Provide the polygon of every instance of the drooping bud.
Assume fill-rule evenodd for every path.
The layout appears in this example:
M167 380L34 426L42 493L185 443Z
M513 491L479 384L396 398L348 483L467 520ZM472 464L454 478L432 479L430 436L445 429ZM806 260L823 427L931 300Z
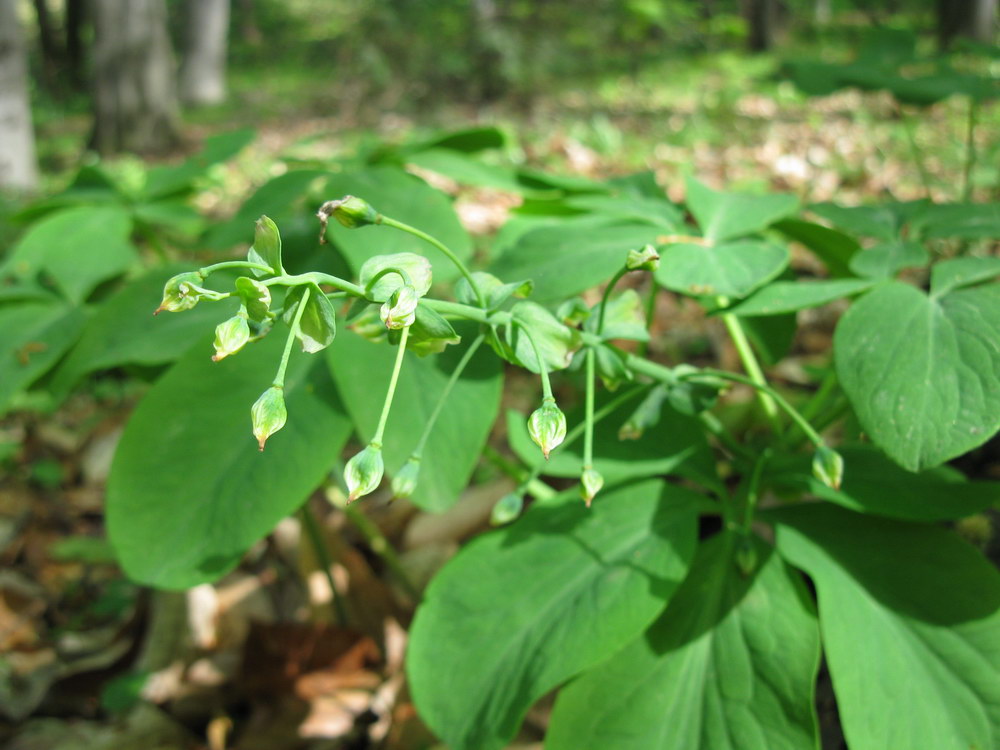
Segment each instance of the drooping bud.
M585 468L581 476L581 485L580 490L587 507L590 507L593 499L603 486L604 482L603 476L591 467Z
M251 334L246 315L242 312L216 326L214 346L216 354L212 357L212 361L218 361L237 352L249 341Z
M546 459L548 459L550 452L564 441L567 429L565 416L551 398L545 398L541 406L531 414L528 420L528 429L530 437L541 449Z
M815 478L827 486L836 490L840 488L844 470L844 460L840 454L825 445L821 445L816 449L812 463L812 472Z
M517 518L523 510L524 500L523 494L515 491L503 496L501 499L496 502L491 511L490 523L494 526L501 526L511 522Z
M626 261L626 269L630 271L646 271L655 272L659 265L660 256L653 245L648 244L639 250L629 250Z
M410 497L415 490L419 478L420 466L420 458L412 455L396 475L392 479L391 485L394 497L399 499Z
M284 426L287 416L282 387L278 386L270 386L258 399L252 407L251 412L254 436L257 438L260 450L263 451L266 440Z
M380 485L384 471L384 464L381 449L381 445L373 442L349 460L345 468L345 481L349 490L348 503L374 491Z
M176 312L183 311L193 308L203 296L199 287L206 277L199 272L186 272L174 276L165 283L161 305L154 311L154 315L163 311Z
M323 225L324 230L329 217L333 216L339 223L348 228L354 228L379 223L379 214L366 200L349 195L337 200L327 201L320 208L317 215Z
M420 298L412 285L404 284L393 291L388 300L381 306L380 317L388 329L401 329L413 324L416 317L416 309Z

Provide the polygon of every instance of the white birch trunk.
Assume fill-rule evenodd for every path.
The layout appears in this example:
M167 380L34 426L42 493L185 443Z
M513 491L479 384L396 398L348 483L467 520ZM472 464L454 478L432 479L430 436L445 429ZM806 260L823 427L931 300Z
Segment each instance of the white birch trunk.
M18 0L0 0L0 188L19 190L33 190L37 185L37 168L32 120L28 95L27 66L27 53L17 10Z

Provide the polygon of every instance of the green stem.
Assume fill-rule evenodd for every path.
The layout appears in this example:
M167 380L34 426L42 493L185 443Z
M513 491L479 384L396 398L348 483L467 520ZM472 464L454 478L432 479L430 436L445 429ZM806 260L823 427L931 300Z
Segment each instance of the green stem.
M331 605L336 623L342 627L347 626L348 618L341 596L338 592L332 573L332 562L323 539L321 530L316 519L311 510L307 501L301 508L301 516L304 528L312 546L317 560L327 579L331 594Z
M263 264L254 263L249 261L237 261L227 261L214 264L199 269L199 273L206 276L216 271L232 268L242 268L263 271L269 273L273 273L273 269Z
M730 313L722 313L721 317L736 348L739 356L748 375L758 384L767 385L765 376L738 317ZM775 434L780 435L781 427L776 406L766 393L759 391L758 396L762 406ZM724 298L719 298L718 303L722 306L728 305L728 301Z
M424 240L438 249L453 263L467 280L475 294L481 308L486 308L486 300L469 270L453 251L434 237L416 228L402 222L380 214L376 222L398 229Z
M543 399L554 401L548 372L538 346L528 327L517 321L518 326L529 341L536 357L543 389Z
M483 456L491 463L507 475L519 482L519 488L527 492L537 499L544 500L555 496L557 492L548 485L538 479L537 474L522 469L501 454L488 443L483 449Z
M281 275L261 282L266 286L278 285L285 286L299 286L309 284L318 286L324 284L348 293L355 297L366 298L365 292L363 288L350 282L335 276L319 272L310 272L305 274L293 275Z
M399 375L405 352L410 327L406 326L402 330L397 353L381 416L374 436L371 442L380 446L382 442L384 431L397 385Z
M837 380L836 371L831 367L827 372L814 395L805 406L802 410L803 417L808 420L812 420L826 405L831 395L836 393Z
M705 410L698 415L700 421L705 428L707 430L718 439L721 444L733 454L746 459L752 455L727 429L715 415Z
M586 376L584 449L583 466L584 470L592 468L593 454L594 410L595 386L595 364L596 354L594 348L588 348L586 352Z
M645 308L645 314L646 328L647 332L651 331L655 316L656 303L658 291L658 286L654 276L650 273L650 289L647 296ZM640 356L645 356L648 352L650 343L648 340L639 342L637 350Z
M283 387L284 383L285 375L290 356L293 343L299 332L302 317L312 290L310 288L306 288L303 293L302 297L296 310L284 348L278 371L272 385L278 387Z
M422 434L412 454L413 458L421 458L424 447L443 408L453 388L476 352L485 339L485 334L480 334L468 347L459 361L446 384L429 418L426 423Z
M967 202L971 199L972 193L972 187L971 176L976 157L975 142L974 135L975 137L976 120L978 111L978 102L974 97L970 96L967 122L966 143L966 156L963 174L963 183L962 198L963 202Z
M920 153L920 150L916 140L915 127L911 119L900 106L898 109L908 141L911 152L911 156L916 166L922 182L927 199L931 199L931 185L930 176Z
M383 268L378 272L369 280L364 289L365 295L367 298L378 281L385 276L391 274L399 275L404 285L414 286L410 277L405 270L398 268Z
M764 467L770 457L770 449L765 449L759 456L754 463L752 471L748 481L746 495L744 502L744 514L742 524L742 529L744 533L749 532L753 520L753 516L759 499L759 487Z
M421 593L409 577L405 568L392 545L375 523L370 520L357 506L348 504L342 508L350 521L360 532L365 539L370 549L384 561L400 585L415 602L421 601Z
M625 275L629 270L623 266L612 278L606 286L602 298L596 334L600 336L602 335L604 327L607 305L612 291L615 286Z

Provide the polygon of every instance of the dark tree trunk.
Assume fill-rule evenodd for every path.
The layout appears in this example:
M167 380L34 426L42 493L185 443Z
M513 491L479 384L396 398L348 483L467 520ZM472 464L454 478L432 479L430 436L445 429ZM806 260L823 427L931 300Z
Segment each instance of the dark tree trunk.
M94 0L92 5L95 30L94 53L94 90L95 122L93 145L102 155L119 152L153 153L167 150L178 142L175 67L167 29L165 0Z
M83 28L86 21L86 0L66 0L65 11L65 45L66 59L69 77L75 87L80 88L85 78L83 69L84 63Z
M27 52L17 11L18 0L0 0L0 188L19 190L33 190L37 185L37 166L27 83Z
M744 9L749 30L748 39L748 48L754 52L763 52L772 48L774 41L775 25L777 12L776 0L746 0Z
M984 43L990 43L994 37L998 5L998 0L937 0L937 7L939 44L942 49L947 49L954 38L960 36L971 38Z
M52 21L47 0L32 0L36 13L40 46L42 54L42 64L46 86L50 89L55 88L63 56Z
M180 73L180 92L182 101L196 105L208 105L221 103L226 97L226 64L230 11L230 0L187 0L184 5L185 39L184 57Z

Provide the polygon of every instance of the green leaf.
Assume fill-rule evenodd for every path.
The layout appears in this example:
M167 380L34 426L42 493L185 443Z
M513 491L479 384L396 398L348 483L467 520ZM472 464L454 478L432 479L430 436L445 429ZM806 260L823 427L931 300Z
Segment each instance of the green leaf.
M874 282L867 280L844 279L828 281L776 281L761 289L752 296L726 311L739 316L748 317L777 315L820 306L841 298L856 295L871 288Z
M309 289L310 293L300 320L300 326L296 335L301 343L302 351L309 353L315 353L328 347L333 341L336 335L336 314L331 302L318 287L310 285L292 287L286 296L283 317L286 324L291 325L295 317L305 291Z
M995 343L1000 324L1000 284L955 291L935 299L902 282L890 282L873 290L853 305L840 321L833 340L837 374L864 429L883 450L902 466L913 471L940 464L985 442L1000 428L1000 352Z
M107 517L110 540L128 577L159 588L181 589L216 580L234 567L249 547L268 533L280 519L294 511L322 481L349 436L350 427L320 360L292 353L284 388L289 420L286 428L269 439L266 452L260 453L251 432L250 406L268 386L285 340L272 336L245 348L239 356L213 363L205 353L211 351L210 336L196 344L146 395L132 414L116 453L107 488Z
M724 532L701 545L689 573L662 616L641 636L601 665L577 679L559 694L546 740L547 750L574 750L585 747L606 750L716 750L815 750L819 738L813 696L820 655L819 633L813 606L801 580L765 543ZM757 557L757 569L750 575L743 575L738 564L742 553Z
M1000 236L1000 207L997 203L979 204L960 204L928 205L912 218L911 228L925 239L949 238L968 239L993 239Z
M798 328L797 317L795 312L772 316L743 318L742 324L747 336L764 365L769 366L774 366L789 355Z
M850 263L850 270L857 275L873 279L886 279L894 277L898 271L906 268L924 266L929 262L930 256L927 250L917 242L900 240L880 244L861 251L854 255Z
M628 250L638 248L655 241L661 230L646 223L617 221L610 223L596 223L589 220L583 224L571 223L567 225L560 223L542 226L525 233L492 264L490 272L502 279L531 279L534 283L533 299L542 302L560 301L566 297L579 293L607 280L624 265Z
M862 516L823 503L784 510L778 518L777 545L782 555L809 574L817 588L822 637L846 740L852 750L988 750L1000 744L1000 574L975 550L945 529Z
M897 216L889 205L847 207L829 203L810 204L809 210L828 221L836 227L857 235L868 236L888 242L897 240L901 224Z
M263 264L271 268L275 275L280 275L284 273L281 255L281 237L276 223L264 214L257 219L255 226L254 244L249 250L247 258L250 262ZM267 275L262 271L252 269L255 276Z
M532 703L564 680L604 659L641 632L653 620L682 579L694 551L697 495L677 487L649 481L606 490L588 511L574 492L561 496L558 501L533 506L513 525L474 540L434 578L416 615L410 637L407 670L414 699L422 718L455 750L491 750L501 748L512 738Z
M151 313L161 295L165 281L188 267L179 264L151 271L121 289L102 303L83 329L78 342L57 370L51 384L52 390L63 395L69 392L80 378L92 372L130 364L150 366L168 363L177 359L189 349L193 340L198 339L235 312L232 302L204 303L182 313L165 313L155 317ZM211 346L203 352L206 358L211 354Z
M578 331L563 324L550 312L542 306L530 301L520 301L511 308L511 317L518 325L511 326L513 341L508 338L507 344L512 346L517 360L524 367L535 373L539 373L543 363L547 371L554 371L566 368L570 365L574 353L581 345L580 335Z
M86 321L86 315L82 309L59 302L39 302L0 305L0 329L3 333L0 345L0 413L6 411L12 397L18 392L27 388L50 369L75 342Z
M845 469L841 488L837 491L815 479L810 472L810 456L798 456L769 464L770 480L781 488L805 492L858 512L917 521L938 521L962 518L1000 505L1000 482L969 481L958 471L946 465L917 473L902 469L874 448L862 446L838 446L837 450L844 459Z
M432 309L419 304L415 312L415 319L410 329L406 348L419 356L424 356L443 352L447 346L459 343L461 339L448 320ZM398 343L398 338L401 334L401 330L391 330L388 335L389 340L394 344Z
M786 247L763 241L746 240L713 246L705 246L688 243L672 244L661 250L660 264L655 276L660 285L668 289L691 295L721 295L729 297L744 297L778 276L788 264L789 253Z
M424 296L429 291L432 281L432 267L427 258L415 253L405 252L370 257L362 264L359 274L359 283L365 290L377 278L368 294L368 298L377 302L386 302L393 292L405 283L403 278L399 273L387 272L381 276L378 274L389 269L397 269L407 275L418 296Z
M798 208L798 201L794 196L785 194L754 195L742 193L715 191L690 177L686 183L687 187L686 204L694 216L706 239L713 244L755 233L788 216Z
M375 167L364 170L331 175L326 183L325 193L332 199L352 194L364 199L379 213L410 225L437 238L463 260L469 258L472 252L471 238L460 223L447 196L402 170L388 167ZM420 238L391 228L377 226L349 229L332 220L328 225L327 236L341 251L352 270L358 272L363 264L373 253L373 249L390 249L394 252L410 252L426 256L433 265L435 279L442 281L453 279L458 273L451 261L437 249Z
M256 132L252 129L247 128L217 134L207 138L201 151L177 166L160 166L150 169L146 176L146 184L142 192L148 199L185 191L191 188L194 181L205 174L211 165L231 159L256 138Z
M450 178L461 184L485 187L519 194L526 192L524 185L518 180L514 168L489 164L476 157L449 149L435 148L418 152L407 157L406 161L421 168Z
M948 260L935 264L931 270L931 297L938 297L952 290L981 283L991 280L1000 275L1000 258L992 257L967 257Z
M485 296L488 309L496 309L513 296L524 298L530 295L533 289L533 283L529 280L506 283L489 273L476 271L471 274L479 291ZM456 299L466 304L477 305L478 300L468 281L463 277L456 283L455 290Z
M635 289L626 289L609 300L604 318L603 338L608 340L613 339L625 339L641 341L649 341L642 301ZM596 334L601 314L603 303L597 303L584 323L584 329Z
M82 303L99 283L122 274L136 259L136 252L129 239L132 227L131 217L124 209L114 206L68 208L50 215L34 224L13 248L0 271L0 276L12 275L18 278L31 278L40 272L51 277L61 292L72 302Z
M860 244L853 238L841 232L815 223L797 219L785 219L774 224L774 228L782 232L785 236L802 244L816 255L825 265L831 276L839 277L850 276L849 263L854 254L860 249Z
M423 452L419 481L411 499L419 506L430 511L442 511L452 506L465 488L496 418L502 389L502 369L500 361L483 347L474 357L446 401ZM383 442L383 453L387 474L392 475L402 467L413 450L454 369L468 344L450 347L440 356L423 360L408 352L405 356ZM363 442L371 439L378 421L396 352L394 347L369 342L349 331L341 334L327 353L327 362L348 411Z

